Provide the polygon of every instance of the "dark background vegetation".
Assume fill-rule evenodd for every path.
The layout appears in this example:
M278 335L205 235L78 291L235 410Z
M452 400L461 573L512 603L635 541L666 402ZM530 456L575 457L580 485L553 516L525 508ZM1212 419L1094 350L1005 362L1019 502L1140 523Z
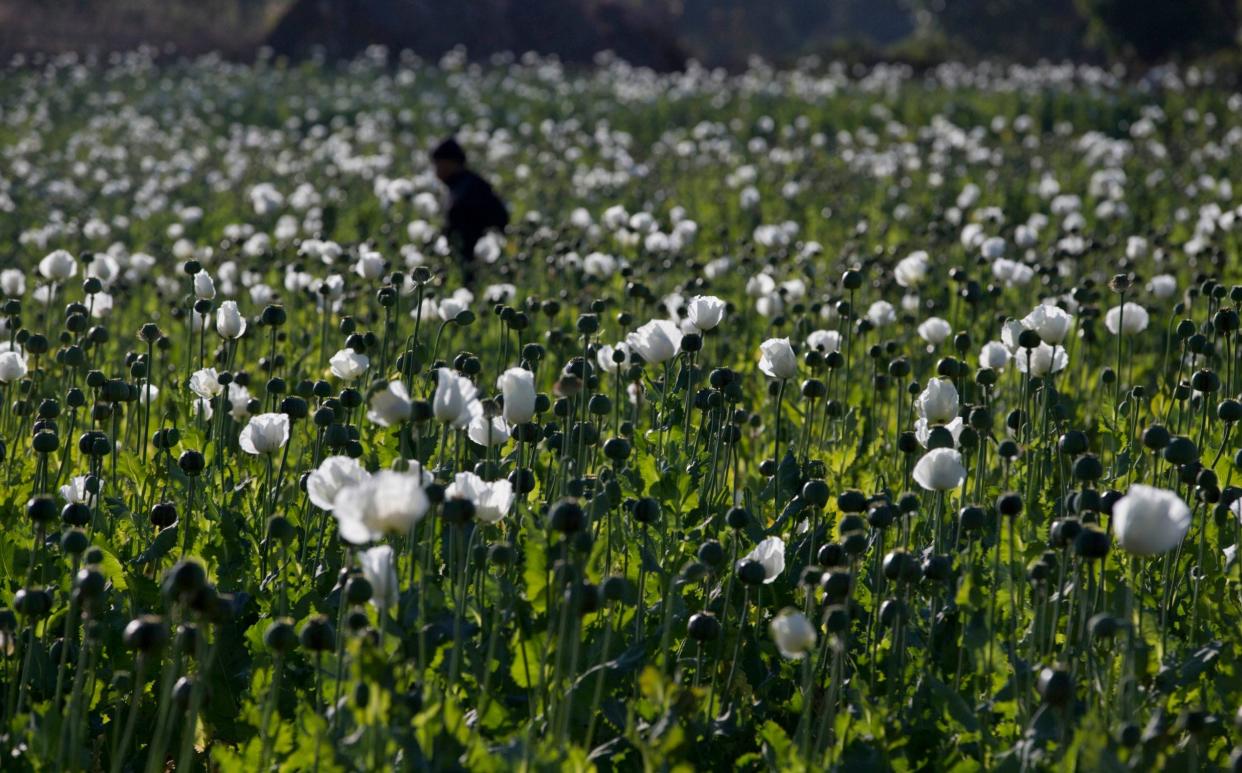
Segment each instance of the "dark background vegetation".
M213 50L238 58L251 57L259 46L269 44L281 55L347 57L376 42L434 58L460 44L479 57L501 51L554 53L571 62L589 61L596 52L608 48L637 63L671 69L691 57L711 66L740 67L754 54L779 64L809 55L864 61L894 59L923 64L946 60L999 59L1031 63L1042 59L1124 63L1139 68L1170 61L1210 61L1233 69L1242 58L1238 53L1239 0L0 0L0 55L19 51L124 50L148 43L189 55Z

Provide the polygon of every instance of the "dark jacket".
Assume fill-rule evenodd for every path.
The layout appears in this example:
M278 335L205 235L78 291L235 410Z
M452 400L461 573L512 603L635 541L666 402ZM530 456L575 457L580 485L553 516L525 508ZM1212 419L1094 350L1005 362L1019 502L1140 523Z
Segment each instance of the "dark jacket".
M455 253L462 260L469 263L473 258L476 244L487 231L493 229L500 230L508 225L509 214L505 205L487 181L472 171L464 170L446 181L450 200L447 215L446 234Z

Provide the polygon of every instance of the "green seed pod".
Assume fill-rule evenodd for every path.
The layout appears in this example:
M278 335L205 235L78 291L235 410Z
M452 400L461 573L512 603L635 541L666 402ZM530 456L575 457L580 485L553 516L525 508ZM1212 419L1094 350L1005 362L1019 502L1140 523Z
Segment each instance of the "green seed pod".
M279 618L271 623L264 633L264 644L274 652L283 654L291 651L297 646L298 638L295 632L292 620L288 618Z
M123 642L127 648L144 653L154 652L160 649L168 642L169 632L163 618L155 615L143 615L133 620L126 626L123 636Z

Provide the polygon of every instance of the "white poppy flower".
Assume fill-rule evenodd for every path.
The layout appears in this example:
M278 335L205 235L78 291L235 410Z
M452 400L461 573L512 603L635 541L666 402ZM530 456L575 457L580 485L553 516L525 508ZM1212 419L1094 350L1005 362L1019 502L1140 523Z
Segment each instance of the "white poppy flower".
M966 470L962 463L961 455L955 450L946 448L938 448L928 452L916 463L913 473L914 480L924 489L930 491L946 491L956 488L962 484L966 475Z
M765 575L764 583L769 584L775 581L783 571L785 567L785 543L780 537L772 536L766 538L759 543L742 559L756 561L764 567Z
M1128 552L1137 555L1153 555L1165 553L1177 547L1188 532L1191 522L1191 510L1176 493L1142 484L1134 484L1114 505L1112 515L1112 529L1119 545Z
M253 417L241 431L238 439L239 445L244 452L253 455L268 455L278 451L289 441L290 431L289 417L282 413L265 413Z
M364 469L358 461L347 456L335 455L324 458L316 470L308 474L306 481L306 489L308 497L314 505L324 510L332 510L336 496L342 488L360 483L370 477L369 473Z

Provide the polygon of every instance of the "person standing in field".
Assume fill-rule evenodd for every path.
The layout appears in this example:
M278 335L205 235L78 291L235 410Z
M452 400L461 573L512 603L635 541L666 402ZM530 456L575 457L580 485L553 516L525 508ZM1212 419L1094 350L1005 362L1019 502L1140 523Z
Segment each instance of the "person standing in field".
M430 154L437 178L446 186L449 200L444 231L461 270L463 287L473 287L475 250L477 243L490 229L502 230L509 224L509 213L504 203L485 179L467 167L466 153L455 139L449 138L440 143Z

